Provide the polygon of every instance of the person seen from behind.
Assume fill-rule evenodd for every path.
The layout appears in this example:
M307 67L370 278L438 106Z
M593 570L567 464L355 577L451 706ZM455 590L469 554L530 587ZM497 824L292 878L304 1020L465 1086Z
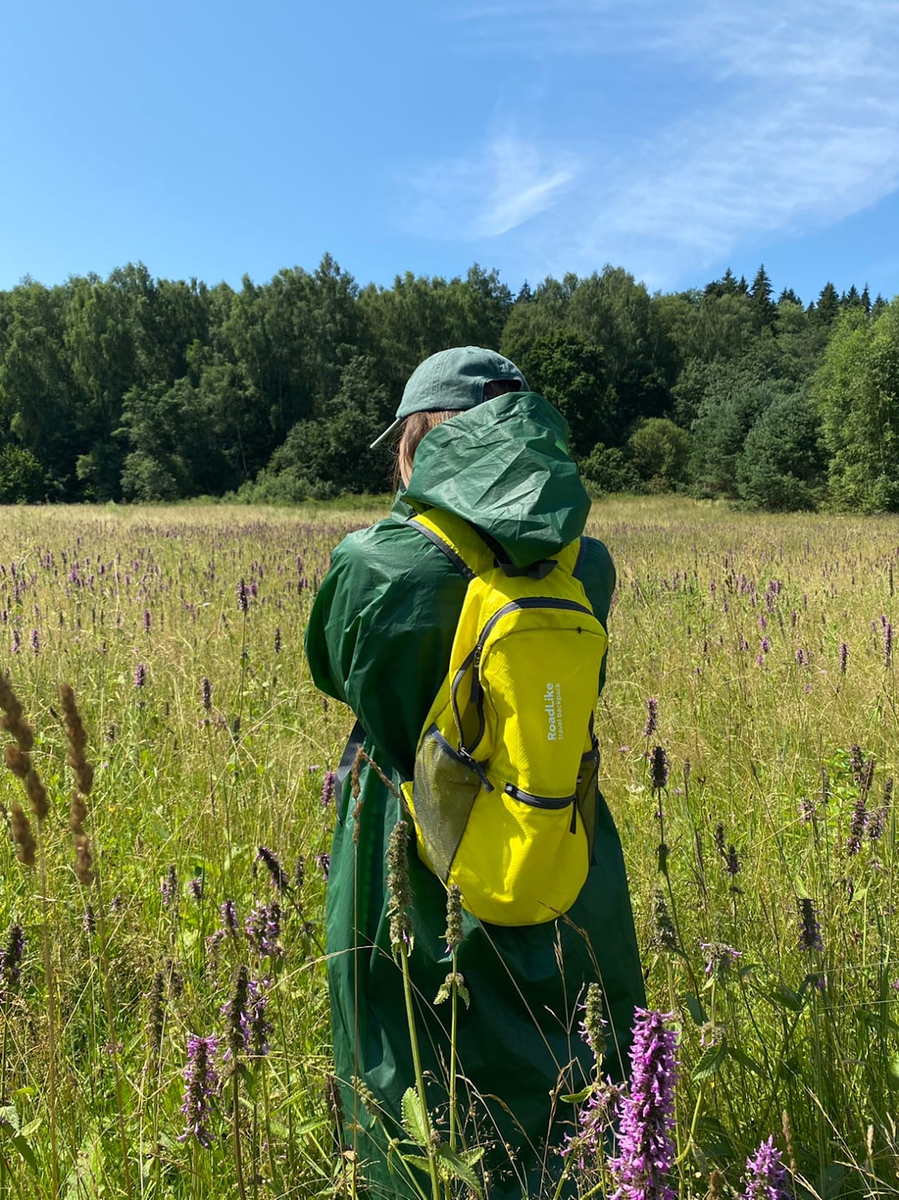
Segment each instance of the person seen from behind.
M342 1101L341 1145L355 1152L360 1195L405 1198L419 1194L399 1164L388 1165L388 1139L403 1138L402 1098L415 1081L401 972L390 945L387 845L398 820L407 820L412 930L409 959L429 1113L439 1135L446 1138L450 1046L446 1008L433 1003L453 964L446 937L446 876L428 858L407 809L424 806L422 763L424 726L450 687L448 673L472 571L445 543L450 528L511 596L540 594L552 573L586 600L553 604L547 618L580 635L590 626L602 648L616 574L606 546L582 534L591 505L567 450L568 426L553 405L529 390L521 371L503 355L478 347L456 347L431 356L411 375L389 434L399 430L397 495L389 517L345 538L336 548L311 613L305 649L316 686L349 706L358 720L341 763L327 905L327 947L335 1074ZM478 761L477 740L461 732L443 756L459 772L468 763L484 820L521 812L521 830L538 829L543 816L561 826L559 856L527 883L540 899L574 892L560 904L550 898L525 924L507 922L504 894L484 910L466 898L456 962L471 1004L457 1006L458 1122L465 1145L487 1147L478 1169L488 1172L490 1197L519 1198L553 1194L563 1161L558 1154L574 1110L559 1097L582 1088L593 1072L593 1054L578 1034L586 988L600 983L607 1023L603 1073L623 1080L635 1007L646 1003L619 836L594 777L598 763L591 712L588 728L564 729L594 765L592 792L573 779L560 780L549 802L503 780L490 761ZM518 754L538 756L563 733L563 704L575 684L542 683L554 666L541 658L554 633L530 632L528 657L539 684L544 745L528 734ZM515 859L519 839L500 834L472 846L473 880ZM605 679L605 656L583 671L579 683L594 704ZM484 686L469 656L457 705L483 698ZM436 787L436 822L456 819L453 799ZM571 885L569 828L578 837L583 869ZM496 622L539 602L512 599ZM497 715L487 699L488 719L512 726L518 717Z

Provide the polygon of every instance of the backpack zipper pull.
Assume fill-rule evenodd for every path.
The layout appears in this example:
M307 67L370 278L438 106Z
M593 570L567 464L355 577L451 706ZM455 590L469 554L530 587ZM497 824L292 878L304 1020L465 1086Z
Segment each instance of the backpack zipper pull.
M484 770L481 764L475 760L469 751L461 746L458 752L459 756L474 773L478 776L485 791L490 792L494 790L493 786L488 779Z

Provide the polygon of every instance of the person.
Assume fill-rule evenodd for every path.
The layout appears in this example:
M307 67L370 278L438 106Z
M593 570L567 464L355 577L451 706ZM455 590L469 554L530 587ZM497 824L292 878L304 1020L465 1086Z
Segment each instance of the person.
M327 900L327 948L335 1075L342 1102L340 1137L358 1165L361 1195L418 1196L397 1156L388 1164L388 1140L409 1138L402 1128L402 1096L415 1082L400 968L390 950L386 853L390 834L404 814L397 792L411 776L420 730L446 673L467 582L449 556L408 522L417 513L436 506L463 517L514 563L526 566L554 554L581 534L591 505L567 450L567 425L555 407L528 389L523 375L509 359L480 347L456 347L428 357L409 379L391 431L403 427L397 452L399 487L390 517L345 538L337 547L312 609L305 646L316 686L351 707L358 721L343 758ZM562 1165L559 1151L576 1111L560 1097L583 1087L595 1064L578 1031L586 989L593 980L601 984L608 1027L603 1073L623 1079L635 1006L646 1003L620 842L605 802L600 795L593 864L581 893L567 914L542 924L520 927L485 925L466 912L457 961L471 1004L458 1003L457 1059L464 1090L458 1101L466 1145L484 1147L490 1197L532 1197L553 1193ZM445 1138L449 1047L447 1009L433 1003L452 963L446 942L446 888L418 857L409 837L413 935L409 959L429 1111ZM605 627L616 577L609 552L599 540L584 538L577 573L598 619Z

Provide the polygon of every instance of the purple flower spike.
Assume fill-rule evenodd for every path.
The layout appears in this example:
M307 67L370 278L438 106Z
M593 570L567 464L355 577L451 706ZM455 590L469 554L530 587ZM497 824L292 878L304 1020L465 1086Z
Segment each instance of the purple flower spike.
M805 952L822 952L824 948L822 939L817 906L812 898L800 898L798 902L800 922L800 930L798 948Z
M193 1135L202 1146L208 1148L211 1143L211 1135L206 1125L211 1115L213 1101L218 1093L219 1082L215 1062L219 1040L213 1035L204 1038L194 1035L188 1035L188 1060L184 1071L185 1091L181 1111L186 1119L186 1129L178 1140L184 1141Z
M145 663L138 663L135 669L134 678L134 687L140 689L145 686L147 678L147 669Z
M651 697L647 701L647 718L643 733L643 737L651 737L656 731L658 724L658 699Z
M782 1164L780 1152L774 1145L773 1134L758 1147L755 1155L746 1160L746 1189L743 1195L746 1200L789 1200L790 1194L786 1169Z
M630 1053L632 1072L629 1095L620 1103L620 1154L609 1161L616 1187L612 1200L673 1200L674 1193L666 1181L674 1159L674 1144L671 1136L676 1072L675 1054L676 1034L664 1025L671 1015L638 1008L635 1014L634 1038Z
M334 801L336 790L336 773L330 770L325 772L323 779L321 801L322 807L327 807Z

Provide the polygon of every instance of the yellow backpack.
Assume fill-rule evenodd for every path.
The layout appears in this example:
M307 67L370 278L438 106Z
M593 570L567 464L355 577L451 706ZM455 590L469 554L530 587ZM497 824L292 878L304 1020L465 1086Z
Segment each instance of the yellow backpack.
M608 639L574 573L581 549L580 538L551 559L522 570L499 564L487 542L463 519L433 507L408 522L444 551L469 581L452 648L448 674L426 719L417 746L413 781L403 784L404 800L413 818L420 858L446 884L458 884L465 908L485 922L518 926L548 922L572 906L585 881L593 850L599 756L594 730L599 674Z

